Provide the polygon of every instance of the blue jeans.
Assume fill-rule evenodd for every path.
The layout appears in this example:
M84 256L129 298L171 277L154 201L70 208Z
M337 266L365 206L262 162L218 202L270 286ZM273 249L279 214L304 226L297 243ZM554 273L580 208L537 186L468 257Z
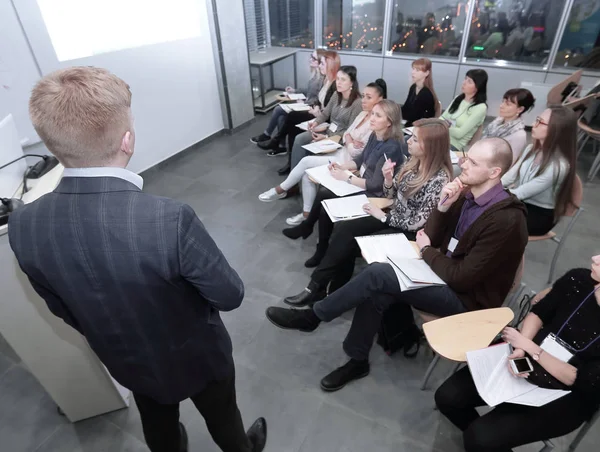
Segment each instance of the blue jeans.
M279 133L280 132L284 124L287 114L279 105L273 111L271 118L267 127L265 130L265 134L271 137L276 127Z
M467 310L453 290L446 286L433 286L420 289L401 292L396 275L390 264L382 263L375 263L370 265L349 282L324 299L316 303L313 308L316 315L323 321L331 321L352 308L356 308L351 327L343 343L344 350L349 357L358 360L367 360L373 341L379 329L383 314L392 304L403 303L406 308L406 315L413 316L411 305L419 310L438 316L447 316L466 312Z

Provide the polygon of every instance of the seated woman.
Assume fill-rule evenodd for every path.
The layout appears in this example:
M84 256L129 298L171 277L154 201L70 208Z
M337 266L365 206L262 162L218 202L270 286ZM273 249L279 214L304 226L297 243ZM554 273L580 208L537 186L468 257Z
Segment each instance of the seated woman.
M324 50L318 49L311 53L309 60L309 65L311 73L311 77L308 81L307 88L304 94L306 98L304 102L308 105L317 105L319 101L318 96L323 84L325 76L320 70L320 59L324 54ZM263 133L250 139L251 142L257 144L271 140L272 135L276 128L278 132L282 130L287 114L279 104L273 111L271 118L267 127ZM282 151L278 146L274 150L269 152L269 155L275 155L281 152L285 152L285 146ZM296 93L297 91L292 88L287 88L286 93ZM275 146L275 143L269 143L270 146Z
M508 90L504 95L499 112L499 116L486 127L481 138L495 137L504 138L511 146L513 153L513 164L517 161L526 145L527 139L527 135L525 131L525 126L521 118L522 115L528 111L534 106L535 100L531 92L526 89L519 88Z
M600 290L600 255L592 257L591 270L583 268L571 270L554 283L552 290L534 306L523 322L521 331L506 327L502 337L515 349L510 359L528 356L533 366L533 371L527 374L518 374L517 377L527 377L528 382L543 388L570 390L569 394L539 407L505 403L499 405L481 417L475 408L486 404L479 395L467 366L451 376L437 391L435 397L437 407L452 423L462 430L465 449L470 452L507 451L522 445L568 434L576 429L600 408ZM556 336L565 345L555 345L569 353L562 359L547 345L556 341ZM563 360L571 354L567 362Z
M352 66L342 66L337 74L336 85L337 92L332 97L330 101L322 112L314 120L309 123L309 130L298 135L294 141L293 147L291 153L291 170L300 162L300 160L311 153L305 150L303 146L315 141L319 141L335 135L342 136L346 130L362 110L362 106L361 97L358 84L356 67ZM319 126L327 121L330 124L325 131L321 131Z
M356 158L362 151L371 134L370 121L370 113L376 104L387 97L387 86L384 80L379 79L365 86L362 98L362 106L363 110L356 118L344 135L343 140L344 146L334 153L323 155L311 155L304 157L285 180L279 185L259 195L259 201L269 202L286 197L288 191L302 180L303 212L286 220L287 225L299 225L308 215L315 199L317 190L317 185L310 181L304 170L327 164L329 160L344 164Z
M384 185L384 194L389 198L394 199L394 203L388 215L370 203L364 206L364 211L372 216L336 223L330 241L320 236L315 255L305 263L306 267L317 267L311 276L309 287L318 291L325 289L330 282L330 293L350 280L353 273L355 257L361 253L354 237L383 233L405 233L410 240L415 240L416 231L423 227L430 215L437 206L442 188L450 181L452 166L448 150L449 146L448 128L444 121L437 119L423 119L415 123L414 133L408 142L408 151L411 156L394 177L394 165L390 160L383 165ZM321 212L320 222L328 220L326 212Z
M572 194L576 173L576 150L577 116L571 109L561 106L554 106L545 110L536 120L532 129L533 143L526 148L517 162L502 178L503 185L525 204L528 210L527 225L529 235L539 236L548 233L567 210L572 200Z
M447 121L450 126L450 134L451 150L458 152L463 152L466 146L475 134L484 121L487 113L487 83L488 77L486 72L481 69L472 69L467 72L461 88L462 94L455 98L448 109L440 117Z
M278 155L288 151L288 163L277 172L281 175L287 174L290 170L290 164L291 152L296 136L303 132L295 125L311 120L320 114L321 110L327 106L336 90L335 80L340 66L340 58L336 51L322 51L322 56L320 57L319 70L321 74L325 77L321 89L318 94L316 101L309 111L293 111L286 115L283 126L278 131L276 135L269 140L257 143L259 148L272 151L267 155ZM287 150L284 144L287 137Z
M402 139L401 110L398 104L389 100L382 100L373 107L370 118L370 124L372 133L362 153L353 160L341 165L335 162L330 165L330 170L333 177L366 190L368 196L383 196L383 178L382 168L387 158L399 166L404 160L402 149L406 146ZM321 200L337 197L334 193L321 185L308 216L304 221L295 227L284 229L283 234L292 239L296 239L300 237L306 238L311 235L315 224L319 221L319 230L320 240L328 241L333 225L329 218L321 217L322 207ZM347 175L347 171L356 171L360 169L360 176Z
M433 87L432 74L432 64L430 60L426 58L421 58L413 61L412 66L411 78L413 83L410 88L405 102L402 106L402 118L406 120L405 127L411 127L415 121L425 118L431 118L435 117L438 100Z

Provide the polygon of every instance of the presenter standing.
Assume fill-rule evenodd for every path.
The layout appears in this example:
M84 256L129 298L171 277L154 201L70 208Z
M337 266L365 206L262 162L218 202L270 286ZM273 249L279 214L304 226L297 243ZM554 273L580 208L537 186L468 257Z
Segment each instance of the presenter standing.
M266 443L266 421L260 417L246 434L236 402L235 377L231 340L218 312L234 310L241 305L245 288L190 206L173 200L142 193L142 177L125 169L134 153L135 137L131 107L131 93L126 83L106 70L89 67L74 67L48 74L34 87L30 102L30 114L35 129L49 150L65 167L63 178L56 190L10 215L9 240L20 266L53 313L82 334L115 379L132 392L139 410L146 441L152 452L182 452L188 450L187 434L179 419L179 402L190 397L200 412L215 443L225 452L261 452Z

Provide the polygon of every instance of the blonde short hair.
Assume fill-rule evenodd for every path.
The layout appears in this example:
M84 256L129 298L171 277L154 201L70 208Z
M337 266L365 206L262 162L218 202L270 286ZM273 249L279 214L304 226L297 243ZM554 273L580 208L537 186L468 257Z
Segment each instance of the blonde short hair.
M57 157L62 164L68 167L84 167L103 166L109 163L119 152L124 133L132 129L131 104L131 91L125 82L105 69L90 67L72 67L56 71L42 78L33 89L29 104L30 116L35 129L46 145L49 151Z

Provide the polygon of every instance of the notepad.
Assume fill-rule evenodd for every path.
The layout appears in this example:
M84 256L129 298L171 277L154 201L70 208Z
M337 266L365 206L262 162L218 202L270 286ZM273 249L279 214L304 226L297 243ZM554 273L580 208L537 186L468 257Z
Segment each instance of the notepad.
M539 387L530 383L524 378L516 377L511 374L508 368L508 357L511 353L509 344L504 343L479 350L466 352L468 366L479 394L488 405L493 407L503 403L510 403L538 407L558 399L570 393L570 391L547 389Z
M306 96L304 94L300 93L290 93L284 92L284 96L285 95L291 100L305 100L306 98Z
M305 172L315 181L330 190L338 196L345 196L362 192L366 191L365 190L349 183L345 181L341 181L334 178L331 175L327 165L324 165L307 169ZM348 171L346 171L348 176L352 174Z
M355 237L364 258L370 264L376 262L389 263L388 254L392 253L397 256L401 256L407 258L418 259L419 257L416 251L404 234L387 234L368 236Z
M333 223L341 221L345 221L368 216L370 215L364 212L363 206L369 202L367 197L363 194L360 195L324 200L322 202L323 207Z
M329 123L325 122L318 125L313 128L313 131L318 132L327 130L329 127ZM308 126L311 121L306 121L296 125L296 128L297 127L305 131L309 131Z
M402 291L416 289L433 286L445 285L445 283L429 266L426 262L420 259L408 258L394 254L387 254L388 260L393 266L399 281Z
M283 104L284 103L278 105L287 113L289 113L292 111L309 111L311 107L305 104L301 103Z
M413 127L405 127L403 130L405 134L409 135L413 135Z
M328 139L323 140L319 141L302 146L305 149L314 154L330 153L342 147L340 144Z

